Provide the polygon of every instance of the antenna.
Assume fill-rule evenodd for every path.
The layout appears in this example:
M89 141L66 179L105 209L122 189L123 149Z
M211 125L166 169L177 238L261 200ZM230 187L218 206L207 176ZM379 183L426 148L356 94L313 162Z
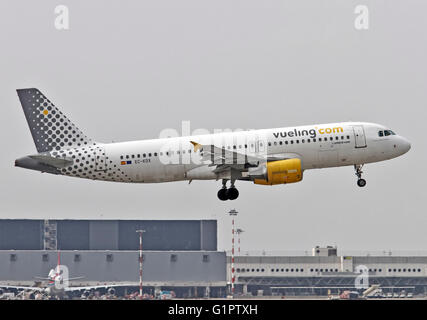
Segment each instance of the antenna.
M144 232L147 232L144 230L140 229L135 231L139 234L139 267L140 289L139 291L140 299L142 299L142 279L143 263L142 244L142 237Z
M235 259L234 255L235 235L235 217L237 216L238 212L234 209L233 209L228 212L229 214L232 218L232 239L231 258L231 292L232 296L234 296L235 290L235 272L234 265Z
M59 274L60 270L60 252L58 249L57 254L57 264L56 271L57 269L56 273L57 277L60 273Z

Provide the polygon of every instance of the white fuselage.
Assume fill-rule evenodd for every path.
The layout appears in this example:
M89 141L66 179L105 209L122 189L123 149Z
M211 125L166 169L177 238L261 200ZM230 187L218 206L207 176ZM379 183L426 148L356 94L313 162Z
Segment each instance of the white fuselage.
M206 135L170 138L103 144L50 152L52 156L73 159L73 166L61 169L62 174L98 180L141 183L150 183L204 179L230 179L229 174L223 172L219 174L214 172L215 166L200 161L201 156L190 141L194 141L202 145L210 145L241 154L248 154L268 159L300 158L302 163L302 170L371 163L395 158L407 152L410 148L410 143L404 138L394 133L380 136L379 132L388 129L382 125L359 122L343 122L305 126L222 133ZM244 171L239 179L246 180Z

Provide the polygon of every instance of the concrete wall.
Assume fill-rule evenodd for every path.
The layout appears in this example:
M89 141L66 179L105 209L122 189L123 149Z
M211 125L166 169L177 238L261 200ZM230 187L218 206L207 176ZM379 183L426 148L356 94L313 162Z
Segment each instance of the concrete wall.
M118 242L119 232L118 224L116 221L102 220L97 221L90 221L89 228L89 250L118 250L119 246Z
M43 250L43 239L42 235L43 231L43 220L11 219L0 220L0 250L7 250L11 249L20 250Z
M57 246L59 250L136 250L139 246L139 240L135 230L140 229L145 229L144 238L144 248L148 250L202 250L213 251L217 250L217 220L211 220L51 220L57 223ZM8 220L2 219L0 223L0 250L43 250L43 220Z
M57 248L61 250L85 250L89 249L89 238L90 240L89 229L90 231L89 225L90 221L86 220L62 220L57 222Z
M146 284L171 285L225 285L226 277L226 257L225 252L202 251L145 251L144 255L143 268L143 279ZM104 282L139 282L139 251L61 251L61 264L67 266L69 270L69 277L85 276L84 280L73 281L73 284ZM52 251L0 251L0 282L33 282L35 276L47 277L50 269L55 268L57 261L57 253ZM48 259L44 262L43 254Z

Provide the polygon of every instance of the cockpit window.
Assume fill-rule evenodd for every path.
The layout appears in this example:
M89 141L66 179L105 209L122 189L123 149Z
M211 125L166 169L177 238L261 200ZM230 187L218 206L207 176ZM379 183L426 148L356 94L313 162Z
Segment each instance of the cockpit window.
M382 131L382 130L378 132L379 137L387 136L391 135L395 135L395 133L391 130L386 130Z
M395 135L395 133L391 130L384 130L384 135L387 136L391 135Z

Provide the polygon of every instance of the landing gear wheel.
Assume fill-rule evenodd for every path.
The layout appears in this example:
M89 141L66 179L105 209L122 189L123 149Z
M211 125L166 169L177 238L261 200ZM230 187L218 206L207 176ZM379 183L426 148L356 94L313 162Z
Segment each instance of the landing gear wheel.
M227 189L227 196L229 200L234 200L238 198L239 194L238 190L234 187Z
M361 178L362 179L358 179L357 184L359 187L364 187L366 184L366 180Z
M360 187L364 187L366 184L366 180L364 179L362 179L362 175L363 171L362 170L363 164L359 165L354 165L355 173L356 176L358 177L357 184Z
M226 188L223 188L219 190L217 194L218 198L222 201L224 201L228 200L228 193Z

